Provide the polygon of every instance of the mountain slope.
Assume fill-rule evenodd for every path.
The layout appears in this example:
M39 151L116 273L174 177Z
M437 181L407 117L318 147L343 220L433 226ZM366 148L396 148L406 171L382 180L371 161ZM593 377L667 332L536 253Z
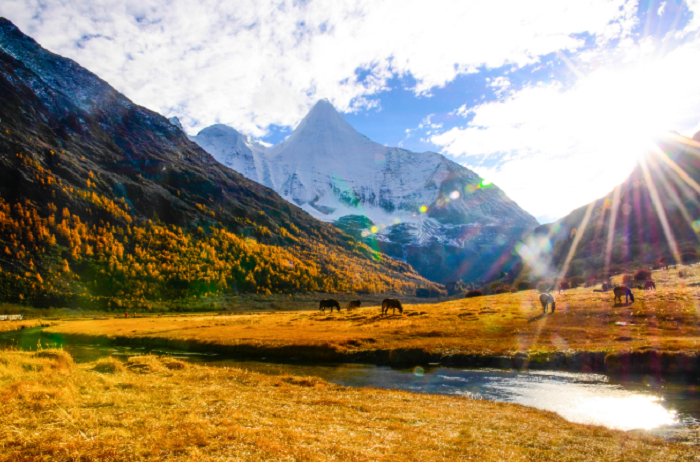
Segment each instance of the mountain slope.
M218 160L249 178L272 188L289 201L298 205L320 220L334 223L343 230L388 255L407 261L424 277L441 282L484 279L497 272L509 261L511 247L538 224L536 220L511 200L496 185L484 184L477 174L433 152L418 153L381 145L360 134L325 100L320 100L285 141L270 148L255 144L232 128L219 125L206 128L191 138Z
M700 249L699 231L700 227L700 155L700 133L693 140L672 133L657 141L657 148L641 158L628 179L604 197L576 210L554 223L540 226L527 238L521 251L530 267L544 274L564 272L566 276L588 276L600 279L607 275L657 265L661 262L672 263L696 260Z
M0 298L15 300L30 297L65 302L75 296L105 299L153 300L227 291L283 291L322 290L409 291L427 283L404 263L380 257L376 252L283 200L275 192L221 165L164 117L136 105L77 63L44 50L7 20L0 17L0 229Z

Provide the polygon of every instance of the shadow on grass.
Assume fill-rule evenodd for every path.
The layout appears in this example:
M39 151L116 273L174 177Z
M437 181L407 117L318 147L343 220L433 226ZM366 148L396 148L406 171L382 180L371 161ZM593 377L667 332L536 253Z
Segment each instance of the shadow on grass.
M535 322L539 320L544 318L550 314L551 313L543 313L539 315L529 319L528 322L529 323Z

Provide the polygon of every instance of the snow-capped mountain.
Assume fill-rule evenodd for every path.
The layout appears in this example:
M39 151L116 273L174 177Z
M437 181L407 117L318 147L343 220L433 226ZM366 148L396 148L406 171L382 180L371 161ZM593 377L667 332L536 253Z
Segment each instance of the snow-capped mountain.
M285 141L269 148L257 143L228 126L218 124L206 128L191 138L217 160L251 179L271 188L318 219L334 223L347 232L378 246L384 253L407 261L426 277L443 282L459 279L476 280L483 278L503 256L522 235L537 226L536 220L511 200L496 186L484 184L476 173L433 152L418 153L381 145L358 133L327 100L320 100Z

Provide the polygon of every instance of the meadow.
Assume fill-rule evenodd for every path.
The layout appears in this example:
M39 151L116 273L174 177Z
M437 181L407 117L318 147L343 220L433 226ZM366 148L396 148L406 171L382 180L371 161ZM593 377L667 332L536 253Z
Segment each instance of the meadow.
M149 460L398 460L563 461L584 460L617 461L700 461L696 448L660 440L640 433L619 431L567 422L557 415L525 406L438 395L417 395L410 392L346 388L313 377L267 376L238 369L193 366L168 357L134 356L124 363L112 358L79 365L63 350L43 350L35 352L0 351L0 461Z
M177 347L280 359L295 357L317 360L344 361L366 361L383 363L404 364L438 361L448 364L451 357L519 357L521 361L541 362L544 366L555 356L563 357L580 353L593 353L601 364L606 355L649 354L681 355L693 371L697 368L700 349L700 272L697 268L685 268L686 276L680 279L676 270L654 272L657 291L635 290L636 302L628 304L614 304L612 292L596 292L594 288L577 288L555 294L557 306L556 312L543 314L537 292L533 290L432 303L407 303L403 314L381 316L378 304L348 311L344 308L340 313L318 312L317 301L307 297L303 303L291 299L287 308L281 299L272 310L256 310L254 305L212 314L181 316L140 316L136 319L106 318L60 322L45 332L85 341L106 340L130 344ZM551 362L552 368L567 368L565 364ZM573 368L596 367L574 362Z

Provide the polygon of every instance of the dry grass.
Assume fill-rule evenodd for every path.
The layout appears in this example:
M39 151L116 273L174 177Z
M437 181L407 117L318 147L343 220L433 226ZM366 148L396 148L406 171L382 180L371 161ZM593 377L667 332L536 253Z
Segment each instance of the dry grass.
M33 327L37 327L41 325L41 323L39 320L31 319L30 320L14 321L0 321L0 332L4 332L13 331Z
M519 352L538 353L587 351L619 352L656 350L674 352L700 352L700 269L686 268L690 275L685 279L679 279L675 270L655 273L658 290L648 292L635 290L636 302L625 306L614 306L612 293L594 292L592 288L572 289L556 295L557 312L543 316L536 291L462 299L436 304L408 304L403 315L381 317L378 305L332 314L315 311L250 313L230 315L98 320L66 322L47 330L64 334L142 339L169 340L175 346L193 344L260 347L290 347L325 349L341 354L373 350L404 348L445 355L456 354L499 355Z
M700 461L697 449L640 435L570 423L554 414L518 405L472 400L454 396L418 395L407 392L344 388L313 377L265 376L236 369L193 367L170 369L167 362L154 357L131 358L124 368L103 368L107 361L76 365L60 351L37 353L6 351L0 357L0 461L63 460L462 460L499 461L505 460Z

